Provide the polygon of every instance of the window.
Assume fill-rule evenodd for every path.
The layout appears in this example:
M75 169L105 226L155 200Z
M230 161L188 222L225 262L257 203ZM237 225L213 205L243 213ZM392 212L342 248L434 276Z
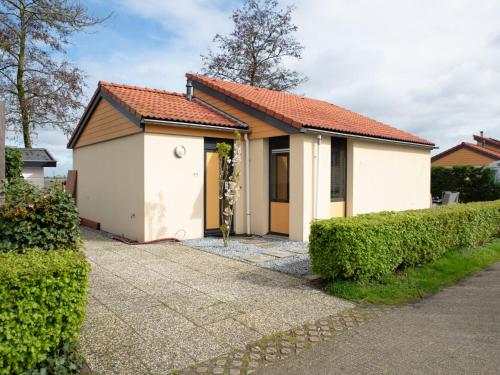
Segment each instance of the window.
M288 202L289 198L289 186L288 182L289 164L289 150L271 150L270 171L270 196L271 201Z
M346 175L347 165L346 161L347 153L347 141L343 138L336 138L332 137L331 154L331 202L340 201L346 201Z

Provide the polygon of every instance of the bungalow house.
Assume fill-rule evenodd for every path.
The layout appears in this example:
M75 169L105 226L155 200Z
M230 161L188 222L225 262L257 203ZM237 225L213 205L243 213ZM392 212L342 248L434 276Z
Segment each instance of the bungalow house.
M44 173L44 167L57 167L57 162L49 152L48 150L41 148L18 148L22 156L23 166L22 175L26 181L27 181L42 188L45 186Z
M443 166L447 167L458 166L486 166L491 165L500 160L500 141L489 137L485 137L482 131L480 135L472 135L476 143L463 142L436 155L432 157L432 166Z
M220 225L220 207L218 199L218 157L214 146L219 142L240 142L242 150L241 175L241 197L235 208L234 232L240 234L282 234L294 240L307 240L310 222L315 219L353 215L374 211L428 208L430 204L430 152L434 145L426 140L326 102L288 93L253 87L188 73L186 94L101 82L67 146L73 150L74 168L77 172L77 202L82 218L99 223L101 229L136 240L146 241L170 237L189 239L202 237L215 232ZM241 138L235 141L235 130L241 134Z

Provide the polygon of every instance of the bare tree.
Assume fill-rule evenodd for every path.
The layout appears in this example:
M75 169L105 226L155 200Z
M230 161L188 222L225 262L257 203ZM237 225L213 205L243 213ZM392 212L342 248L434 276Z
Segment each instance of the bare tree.
M78 112L82 107L82 99L85 75L82 71L65 60L64 55L70 38L74 33L95 25L101 23L104 19L90 15L85 7L76 1L66 0L0 0L0 96L7 101L7 121L8 129L22 135L25 147L31 148L33 132L40 128L49 127L60 129L67 134L71 132L73 126L76 122Z
M213 41L217 46L217 52L209 50L208 55L201 55L204 63L203 73L207 75L250 85L284 91L293 89L307 79L303 74L286 68L283 63L283 59L300 59L304 47L295 38L293 34L297 31L297 26L293 24L291 18L294 7L280 8L277 0L245 0L242 7L234 11L232 17L234 24L234 30L228 35L216 34Z

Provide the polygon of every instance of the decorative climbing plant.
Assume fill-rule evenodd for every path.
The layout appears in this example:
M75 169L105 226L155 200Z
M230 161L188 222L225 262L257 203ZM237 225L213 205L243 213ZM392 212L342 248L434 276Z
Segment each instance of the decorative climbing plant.
M224 247L228 246L234 213L234 206L239 198L239 192L241 188L239 184L241 155L240 135L237 131L234 144L234 149L231 156L231 151L233 148L230 144L222 142L215 145L219 156L219 198L221 202L221 216L222 222L220 229L223 237Z

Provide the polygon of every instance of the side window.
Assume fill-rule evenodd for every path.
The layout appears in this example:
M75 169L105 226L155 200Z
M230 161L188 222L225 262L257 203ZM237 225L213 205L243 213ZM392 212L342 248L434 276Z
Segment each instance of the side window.
M289 183L288 179L289 167L289 152L285 151L278 150L274 151L274 149L271 153L270 168L270 186L271 200L273 201L288 202L289 198Z
M346 178L347 164L346 160L347 156L347 140L343 138L336 138L332 137L331 142L332 142L331 149L331 201L333 202L346 200Z

